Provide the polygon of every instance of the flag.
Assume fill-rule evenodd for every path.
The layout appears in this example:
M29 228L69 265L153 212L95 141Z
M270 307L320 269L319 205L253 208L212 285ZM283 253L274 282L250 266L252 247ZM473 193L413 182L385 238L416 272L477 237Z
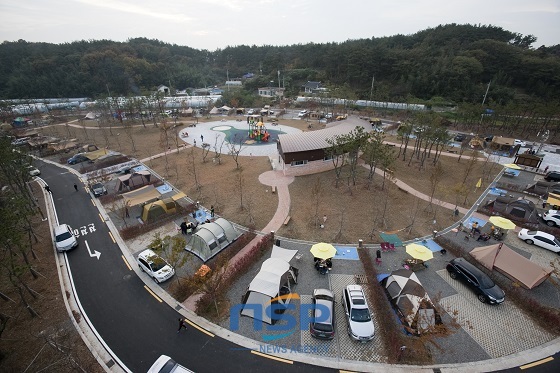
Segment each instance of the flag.
M480 188L482 185L482 181L480 177L479 180L476 185L476 188Z

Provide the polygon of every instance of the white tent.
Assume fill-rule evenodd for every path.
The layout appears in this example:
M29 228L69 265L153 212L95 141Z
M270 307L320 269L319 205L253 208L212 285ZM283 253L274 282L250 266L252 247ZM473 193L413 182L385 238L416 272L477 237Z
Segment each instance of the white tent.
M211 223L200 224L192 236L185 249L196 255L205 262L217 254L238 238L240 234L230 222L223 218L219 218Z
M286 305L290 303L291 285L297 283L297 269L291 266L287 260L281 258L292 258L297 252L297 250L288 250L273 246L273 257L269 258L263 263L259 272L251 282L243 299L244 306L241 311L241 315L250 317L271 324L275 321L267 310L270 305Z

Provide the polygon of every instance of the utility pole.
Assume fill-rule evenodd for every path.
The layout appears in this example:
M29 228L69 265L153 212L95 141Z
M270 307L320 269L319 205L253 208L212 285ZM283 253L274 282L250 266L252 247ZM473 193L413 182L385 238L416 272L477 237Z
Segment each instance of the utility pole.
M372 95L374 83L374 76L372 76L372 80L370 92L370 104L373 104L371 103L372 99Z
M491 82L491 80L488 84L487 89L483 98L482 105L483 107L488 93Z

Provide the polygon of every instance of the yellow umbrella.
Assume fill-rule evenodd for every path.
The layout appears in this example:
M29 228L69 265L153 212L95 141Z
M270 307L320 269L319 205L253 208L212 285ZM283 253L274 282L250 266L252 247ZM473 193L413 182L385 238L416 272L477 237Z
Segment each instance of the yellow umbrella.
M517 226L512 221L506 218L498 216L493 216L489 218L490 222L497 227L508 230L514 229Z
M336 248L332 245L327 243L317 243L311 247L310 251L314 257L322 259L329 259L335 256L337 252Z
M418 259L425 261L429 260L433 258L433 252L424 246L419 244L414 243L412 244L406 245L406 252L413 257L413 258Z
M517 164L510 163L508 164L503 164L504 167L517 170L521 170L521 166L520 168Z

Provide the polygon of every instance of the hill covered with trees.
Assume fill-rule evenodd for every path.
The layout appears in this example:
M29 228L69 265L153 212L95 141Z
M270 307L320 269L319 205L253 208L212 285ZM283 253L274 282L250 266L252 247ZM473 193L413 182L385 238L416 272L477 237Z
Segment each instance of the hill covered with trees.
M353 40L341 43L303 44L284 46L236 46L214 51L200 50L143 38L130 39L126 43L106 40L86 40L63 44L31 43L21 40L14 42L3 42L0 46L0 99L15 99L62 97L89 97L96 98L110 94L123 96L144 94L163 84L170 86L172 90L225 84L227 70L230 79L249 72L255 73L255 77L245 82L244 89L250 92L273 81L278 84L278 70L288 95L293 96L297 94L302 84L309 80L320 81L332 90L338 88L340 97L352 99L369 99L428 103L432 100L474 103L480 102L488 84L492 80L492 89L489 101L503 106L516 100L542 102L560 99L560 45L532 49L531 45L537 40L532 35L524 36L495 26L465 25L450 24L424 30L412 35L397 35L389 37Z

